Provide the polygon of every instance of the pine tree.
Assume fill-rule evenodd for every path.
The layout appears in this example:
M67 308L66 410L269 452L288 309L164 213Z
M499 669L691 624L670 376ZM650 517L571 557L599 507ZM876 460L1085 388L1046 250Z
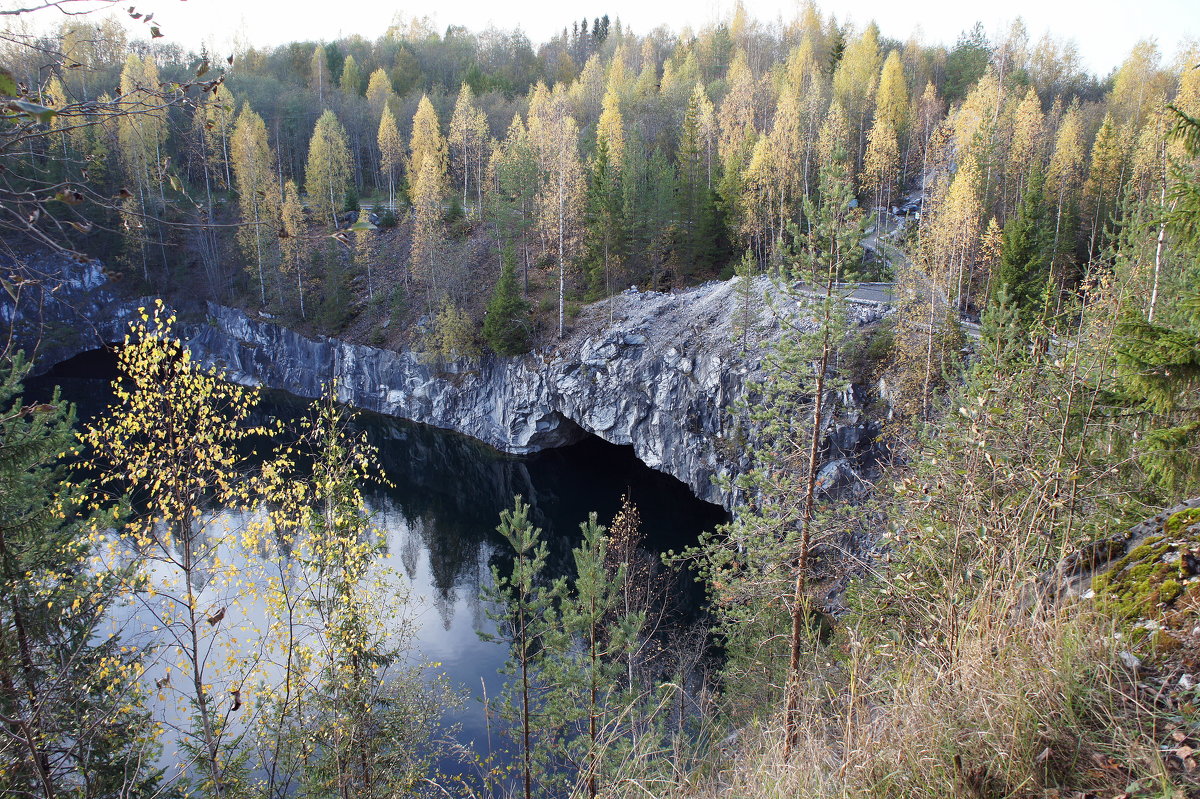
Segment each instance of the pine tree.
M628 681L626 665L638 648L646 620L645 610L621 607L622 590L628 579L626 563L613 563L609 540L594 511L580 527L583 540L571 551L575 573L560 603L561 638L552 645L553 661L550 672L557 682L547 709L552 725L568 730L563 749L573 775L569 778L572 788L593 799L615 778L630 751L630 739L636 736L633 717L639 700L632 685L621 686L623 676Z
M528 291L528 276L531 259L530 234L534 225L539 169L535 152L524 124L519 116L515 116L503 141L494 147L489 166L490 176L489 215L505 239L520 249L524 292Z
M502 511L497 530L513 550L512 572L507 576L493 565L493 592L491 598L503 608L496 619L503 624L503 634L510 644L510 654L505 669L516 678L508 683L511 694L506 701L505 713L512 721L512 733L517 739L520 752L520 769L524 799L531 799L535 794L534 783L544 772L546 749L538 745L549 732L537 723L546 687L540 669L540 658L549 625L553 623L552 608L562 590L560 583L546 588L541 578L548 554L547 544L541 539L541 530L533 526L529 519L529 507L519 496L514 499L514 509Z
M30 370L19 356L0 365L0 711L4 718L4 743L0 750L0 791L6 795L54 797L83 795L79 788L86 784L88 796L146 795L160 790L155 762L155 730L145 710L146 695L136 683L144 665L143 654L108 633L109 611L118 604L122 585L130 576L127 569L91 570L90 563L105 541L101 529L121 519L111 512L90 520L83 508L84 492L58 469L59 457L74 444L73 411L55 395L48 404L23 402L21 380Z
M621 168L621 161L624 155L624 138L618 126L616 135L602 128L598 129L597 146L588 166L588 181L584 222L588 268L588 296L598 298L610 292L613 272L623 259L625 225L623 201L624 196ZM621 147L621 156L614 156L611 149L614 143Z
M685 110L677 155L677 171L680 186L679 197L680 234L682 255L688 262L707 263L712 257L712 243L705 239L704 213L711 193L713 160L716 151L715 120L712 107L702 85L696 84Z
M984 31L982 23L977 23L971 30L963 32L946 59L946 97L949 102L953 102L964 97L970 89L986 71L991 55L991 46Z
M675 174L671 164L660 147L653 147L638 135L628 142L625 170L623 174L624 195L624 215L627 222L628 248L630 252L640 254L643 267L642 275L654 290L659 290L664 268L670 257L675 237L674 215L676 207Z
M810 232L802 234L792 225L794 244L775 285L784 302L800 301L813 310L819 321L815 329L786 323L779 343L768 351L763 383L757 387L755 404L740 411L744 424L754 426L756 445L750 454L755 466L737 483L748 503L735 521L701 541L700 561L718 616L727 655L725 684L759 702L786 698L786 746L789 752L796 743L802 654L811 637L814 616L808 585L812 553L822 534L817 514L819 452L833 415L828 412L828 398L844 384L833 372L837 357L852 335L834 286L840 275L856 270L863 222L862 213L851 207L852 193L841 153L821 173L820 205L809 201ZM797 285L820 294L815 298L795 290Z
M1171 324L1162 321L1173 317L1160 311L1159 318L1145 320L1127 311L1116 328L1116 358L1119 369L1119 386L1127 405L1140 411L1138 458L1153 483L1174 493L1194 494L1200 477L1197 454L1200 445L1200 415L1196 411L1200 372L1200 294L1193 285L1176 302L1178 309ZM1200 178L1194 162L1200 155L1200 120L1174 110L1177 121L1172 136L1192 163L1176 165L1168 195L1176 206L1167 222L1184 257L1194 260L1200 253L1200 233L1195 222L1200 209Z
M746 354L750 351L751 339L757 333L758 319L762 298L755 290L755 278L759 274L758 261L751 250L747 249L734 270L738 280L737 289L737 307L733 327L734 333L742 353Z

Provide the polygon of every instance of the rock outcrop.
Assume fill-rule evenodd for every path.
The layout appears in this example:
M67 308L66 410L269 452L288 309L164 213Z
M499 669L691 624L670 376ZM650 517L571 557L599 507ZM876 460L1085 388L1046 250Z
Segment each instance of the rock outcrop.
M0 350L9 342L14 350L22 350L33 363L36 374L44 372L58 362L123 338L127 324L139 302L122 298L109 281L99 261L77 262L62 255L41 250L27 250L0 254L0 331L12 334L11 342L0 341Z
M187 344L198 359L220 369L234 382L279 388L304 397L315 397L336 380L338 398L346 404L463 433L504 452L521 454L572 443L587 432L618 445L630 445L645 464L679 478L704 500L730 506L735 498L714 480L735 473L743 463L743 454L727 432L728 410L743 397L761 369L762 342L778 334L778 318L761 311L744 340L734 334L739 307L735 280L705 285L676 294L629 291L586 308L567 339L519 358L429 363L413 352L397 352L329 339L309 339L270 321L253 319L241 311L210 304L208 323L195 327ZM869 435L852 396L843 397L829 445L832 455L845 456ZM803 303L794 301L774 314L787 317L791 326L812 326ZM852 314L859 325L880 317L882 309L874 302L852 303ZM762 279L754 290L765 293L768 284Z
M584 309L568 337L522 357L430 363L413 351L396 352L327 338L307 338L268 319L257 319L232 308L209 304L206 321L187 327L188 346L199 361L221 369L233 382L279 389L313 399L335 382L339 399L352 406L459 432L507 453L524 454L571 443L590 433L614 444L631 446L641 461L686 483L699 498L730 507L737 498L715 481L746 468L743 434L728 430L730 412L760 376L765 343L779 335L782 319L792 328L815 329L805 298L766 302L769 282L761 277L752 288L758 298L739 297L738 280L710 283L676 294L627 291ZM31 254L0 268L10 285L19 266L25 276L17 303L0 294L0 323L17 331L18 344L36 352L39 371L75 354L123 339L129 318L147 299L122 299L106 278L99 262L79 264L55 255ZM829 404L834 415L825 454L829 461L820 478L823 488L855 481L854 462L873 434L852 392ZM849 304L853 323L866 324L886 312L874 287ZM745 307L770 308L746 317Z

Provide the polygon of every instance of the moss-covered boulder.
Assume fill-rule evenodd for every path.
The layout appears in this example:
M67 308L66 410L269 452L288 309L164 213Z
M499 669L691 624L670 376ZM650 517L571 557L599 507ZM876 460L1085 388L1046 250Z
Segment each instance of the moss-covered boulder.
M1138 641L1155 649L1177 652L1184 660L1195 661L1200 653L1200 513L1200 507L1190 507L1173 512L1155 524L1156 529L1132 542L1128 551L1108 568L1092 577L1092 588L1100 606L1120 618L1133 622Z

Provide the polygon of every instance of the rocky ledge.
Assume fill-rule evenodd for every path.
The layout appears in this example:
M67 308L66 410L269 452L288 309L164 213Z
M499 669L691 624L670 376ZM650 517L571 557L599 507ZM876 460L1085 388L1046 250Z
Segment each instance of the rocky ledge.
M743 444L728 428L732 410L759 378L766 344L779 335L783 318L791 328L813 329L812 310L804 298L766 302L770 283L761 277L752 288L757 297L743 296L736 278L674 293L628 291L584 309L568 337L524 356L430 363L413 351L394 352L328 338L310 339L278 324L210 303L206 321L187 328L188 345L197 359L224 372L228 380L247 385L260 385L315 399L336 381L338 397L348 405L463 433L506 453L521 454L569 444L590 433L617 445L630 445L643 462L686 483L701 499L731 507L737 498L717 478L732 476L747 466ZM150 298L125 299L107 279L99 262L77 263L57 255L35 252L0 260L0 275L8 291L0 292L0 322L15 332L15 345L35 354L40 372L71 355L123 339L129 318ZM828 404L834 416L820 483L826 487L853 478L854 462L873 432L852 392ZM850 302L851 319L860 326L885 314L886 291L862 285ZM764 308L747 321L741 308Z
M391 351L325 338L312 340L276 324L227 307L210 304L208 323L194 327L187 345L199 360L222 370L229 381L280 389L305 397L315 397L336 381L338 399L352 406L460 432L508 453L522 454L571 443L590 433L617 445L630 445L644 463L684 481L701 499L731 507L735 497L715 479L738 472L744 456L726 435L730 408L743 397L762 368L763 343L779 334L779 315L788 315L792 326L807 326L805 302L794 300L752 321L747 339L734 334L739 299L736 279L669 294L630 290L584 309L568 338L522 357L429 363L417 353ZM852 395L834 404L837 417L829 447L829 480L847 472L845 457L868 437L867 424ZM851 302L852 318L860 325L878 318L884 311L876 302ZM765 279L754 286L759 294L769 289Z

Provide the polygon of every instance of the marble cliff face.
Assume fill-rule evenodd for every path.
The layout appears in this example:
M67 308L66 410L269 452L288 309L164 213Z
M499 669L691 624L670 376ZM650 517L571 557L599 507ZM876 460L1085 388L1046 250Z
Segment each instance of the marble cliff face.
M209 305L209 323L196 329L188 344L198 358L224 371L228 379L245 384L261 384L313 398L336 379L338 397L349 405L461 432L505 452L520 454L572 443L586 433L633 449L640 460L685 482L699 498L730 507L735 497L714 478L732 476L744 466L743 457L727 435L731 409L748 394L761 370L762 343L778 334L779 325L768 312L759 314L746 348L735 334L737 279L672 294L629 291L586 308L567 338L524 356L432 364L413 351L397 352L327 339L314 340L229 308ZM849 394L833 404L836 417L828 448L835 462L869 438L866 422ZM880 317L882 309L869 303L851 306L855 321L861 324ZM793 315L792 324L805 325L804 308L795 304L774 312ZM755 288L768 291L765 280Z
M387 350L326 338L308 338L268 320L252 318L242 311L209 303L206 322L187 327L187 345L199 361L217 368L232 382L281 389L303 397L316 397L335 382L339 398L348 405L463 433L506 453L521 454L569 444L590 433L617 445L630 445L640 460L685 482L699 498L731 507L737 497L717 479L734 475L746 467L744 448L730 430L731 410L743 399L753 403L753 386L762 369L763 345L779 334L781 316L793 327L813 326L803 301L766 302L742 337L737 278L671 294L630 290L584 309L569 336L524 356L430 363L417 352ZM41 348L42 365L121 338L129 315L141 302L118 299L97 265L60 264L55 273L63 286L54 292L52 313L41 302L38 329L71 331L61 343ZM871 430L852 394L830 403L834 419L826 450L826 479L836 481L851 465L847 459L871 437ZM852 303L852 320L861 325L880 317L885 310L873 302ZM0 317L32 320L35 305L17 307L0 305ZM760 295L771 290L762 278L753 287Z

